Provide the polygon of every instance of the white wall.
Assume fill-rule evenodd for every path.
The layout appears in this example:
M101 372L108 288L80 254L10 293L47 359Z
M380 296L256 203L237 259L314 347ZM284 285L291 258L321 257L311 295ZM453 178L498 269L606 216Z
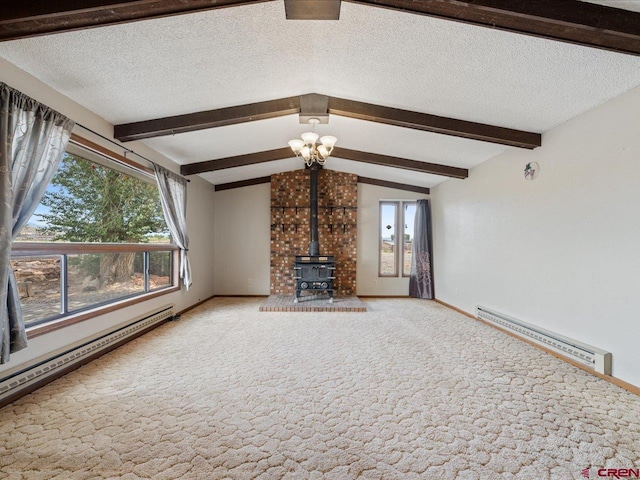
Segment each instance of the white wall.
M378 277L379 233L380 218L379 205L380 200L414 200L428 197L423 194L360 183L358 187L357 276L357 295L370 296L408 296L409 286L409 277Z
M12 354L10 362L0 366L0 376L4 376L12 371L20 369L70 345L91 338L104 331L124 323L157 307L167 304L174 304L177 312L213 295L213 281L214 275L212 250L213 224L211 213L214 200L214 190L212 185L197 177L192 177L188 187L187 218L190 241L190 256L193 273L193 285L188 292L184 289L104 315L29 340L27 349ZM0 80L66 115L75 121L112 139L113 126L98 116L2 59L0 59ZM178 173L179 168L175 163L139 142L131 142L126 145L135 151ZM87 133L79 127L74 132L114 150L115 146Z
M639 87L544 134L541 147L533 151L509 151L475 168L467 180L449 180L432 190L432 209L434 220L434 272L437 298L471 313L480 304L612 352L614 376L640 387L640 229L640 91ZM525 163L534 160L541 164L541 175L531 183L523 178Z
M215 295L269 295L270 255L270 184L254 186L216 192L214 206L215 229L214 240L214 269L216 273L214 287ZM408 296L408 278L378 277L379 200L413 200L427 197L421 194L365 184L358 185L357 295Z
M215 220L213 250L215 278L214 291L216 295L270 295L270 183L245 187L216 192L213 211Z

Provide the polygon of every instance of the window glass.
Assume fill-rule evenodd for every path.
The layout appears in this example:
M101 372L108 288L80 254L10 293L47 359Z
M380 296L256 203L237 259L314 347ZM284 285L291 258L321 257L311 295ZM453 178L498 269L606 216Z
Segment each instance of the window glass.
M397 230L398 202L380 202L380 221L379 276L393 276L397 275L397 249L398 239L396 234Z
M413 243L414 229L414 221L416 209L416 203L410 202L404 202L403 217L404 228L403 247L403 276L409 276L411 268L411 260Z
M49 256L19 257L11 259L11 264L17 283L19 297L22 309L24 324L28 326L35 321L60 315L61 311L61 256L57 255Z
M68 255L68 311L73 312L108 302L117 300L145 292L143 252L119 252L115 253L85 254Z
M60 165L42 200L27 225L18 236L17 241L45 241L123 243L169 243L169 237L160 202L158 189L155 183L141 175L133 176L111 167L95 161L97 156L88 151L83 155L67 151L64 155Z
M172 273L172 263L171 261L172 257L171 252L149 252L149 290L154 290L171 285Z

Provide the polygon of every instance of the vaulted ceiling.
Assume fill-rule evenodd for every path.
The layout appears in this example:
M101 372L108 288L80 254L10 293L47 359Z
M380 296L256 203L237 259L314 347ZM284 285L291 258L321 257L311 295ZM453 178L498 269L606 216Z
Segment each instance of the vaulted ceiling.
M337 148L325 167L376 179L429 188L448 178L464 178L466 171L510 148L531 149L544 142L544 132L640 84L640 2L619 0L582 2L570 0L511 1L403 0L287 0L288 6L339 4L339 20L286 20L284 0L250 1L227 0L190 2L197 11L175 15L187 2L104 2L92 0L79 12L65 12L64 2L55 2L61 9L53 12L47 2L23 12L19 6L0 15L0 56L117 126L114 134L130 147L143 142L181 165L184 174L197 174L216 185L259 178L303 166L287 149L287 142L310 128L299 123L300 99L314 93L328 100L329 123L316 126L316 133L338 136ZM174 11L151 12L156 4ZM102 21L116 24L86 29ZM439 18L447 13L464 22Z

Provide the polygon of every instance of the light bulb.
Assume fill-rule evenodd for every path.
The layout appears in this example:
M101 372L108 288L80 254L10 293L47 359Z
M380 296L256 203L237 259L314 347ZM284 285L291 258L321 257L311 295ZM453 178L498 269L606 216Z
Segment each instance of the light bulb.
M298 155L304 146L304 142L302 140L298 139L293 139L295 140L290 140L288 143L292 150L296 155Z
M329 156L329 152L327 149L324 145L319 145L317 148L317 150L320 156L324 159L328 157Z
M324 136L320 138L320 142L329 150L331 150L334 146L337 141L337 138L333 136Z
M302 156L305 160L309 160L311 156L311 151L309 147L308 146L304 146L301 150L301 152L300 152Z
M319 135L313 132L306 132L301 135L301 137L305 144L310 146L314 144L315 144L316 140L318 139Z

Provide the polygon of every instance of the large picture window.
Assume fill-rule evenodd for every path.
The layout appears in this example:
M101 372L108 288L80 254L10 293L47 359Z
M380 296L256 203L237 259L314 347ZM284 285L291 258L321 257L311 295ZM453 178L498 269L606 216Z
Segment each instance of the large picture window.
M75 144L70 145L42 200L29 222L20 233L12 247L12 267L16 276L25 325L29 328L71 317L82 317L82 312L94 311L101 307L147 295L152 295L176 287L177 246L172 245L164 219L155 178L142 170L135 169Z
M379 276L385 277L410 276L410 271L414 229L413 223L415 217L416 201L380 201L379 246Z

